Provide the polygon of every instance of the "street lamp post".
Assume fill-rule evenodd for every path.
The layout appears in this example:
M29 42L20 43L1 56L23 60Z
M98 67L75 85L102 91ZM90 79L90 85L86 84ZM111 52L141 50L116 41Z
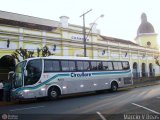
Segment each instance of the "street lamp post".
M92 30L93 26L97 23L96 22L99 18L103 18L105 16L102 14L98 17L97 18L92 24L92 26L91 26L87 35L86 38L87 39L89 35Z
M90 10L82 14L80 17L83 17L83 36L84 50L84 57L86 57L87 56L86 51L86 35L85 22L85 15L91 11L93 10L91 8Z
M88 56L87 55L86 46L86 40L90 33L92 29L92 28L98 19L104 17L104 15L103 14L98 17L93 23L93 24L90 29L86 37L86 33L85 22L85 15L91 11L93 10L91 8L90 10L81 15L80 17L83 17L83 37L84 51L84 57Z

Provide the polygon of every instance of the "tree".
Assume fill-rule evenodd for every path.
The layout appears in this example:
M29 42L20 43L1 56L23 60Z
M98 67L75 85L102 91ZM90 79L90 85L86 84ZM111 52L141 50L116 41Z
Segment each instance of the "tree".
M159 59L158 61L158 57L159 56L155 57L155 63L159 66L160 66Z
M15 52L14 52L10 55L19 62L20 62L20 60L17 53Z
M27 49L25 49L19 48L21 49L16 49L16 53L18 53L23 59L23 60L28 58L28 53Z
M46 46L45 45L42 49L42 56L44 57L49 56L54 54L50 54L52 53L50 52L48 47Z
M18 62L20 62L19 55L24 59L22 60L29 58L36 57L34 55L34 51L28 51L27 49L19 48L21 49L16 49L11 55L16 59L17 59ZM52 54L47 46L44 46L42 49L38 48L37 49L37 57L42 57L40 56L45 57L52 55L55 55L53 54Z

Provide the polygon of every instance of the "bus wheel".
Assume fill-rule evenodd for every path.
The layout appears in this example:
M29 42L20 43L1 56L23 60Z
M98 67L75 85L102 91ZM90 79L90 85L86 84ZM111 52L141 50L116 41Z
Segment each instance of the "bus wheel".
M118 88L118 84L116 82L112 82L111 86L111 90L110 88L111 92L116 92Z
M60 94L60 92L57 88L53 87L52 87L50 88L49 88L48 92L48 96L50 100L54 100L58 98Z

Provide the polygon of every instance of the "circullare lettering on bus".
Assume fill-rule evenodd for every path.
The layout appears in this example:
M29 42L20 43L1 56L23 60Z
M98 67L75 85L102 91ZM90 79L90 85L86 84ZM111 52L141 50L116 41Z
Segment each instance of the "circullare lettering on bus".
M90 77L91 75L91 73L87 73L81 72L83 73L71 73L71 77Z

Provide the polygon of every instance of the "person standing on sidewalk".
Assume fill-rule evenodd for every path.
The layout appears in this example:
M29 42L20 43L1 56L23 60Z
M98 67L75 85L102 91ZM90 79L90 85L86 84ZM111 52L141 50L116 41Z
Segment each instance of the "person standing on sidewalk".
M12 86L11 88L11 82L7 81L3 83L3 94L4 98L3 96L5 102L6 100L7 102L11 101L11 90Z
M0 101L4 100L3 99L3 84L4 83L0 82Z

